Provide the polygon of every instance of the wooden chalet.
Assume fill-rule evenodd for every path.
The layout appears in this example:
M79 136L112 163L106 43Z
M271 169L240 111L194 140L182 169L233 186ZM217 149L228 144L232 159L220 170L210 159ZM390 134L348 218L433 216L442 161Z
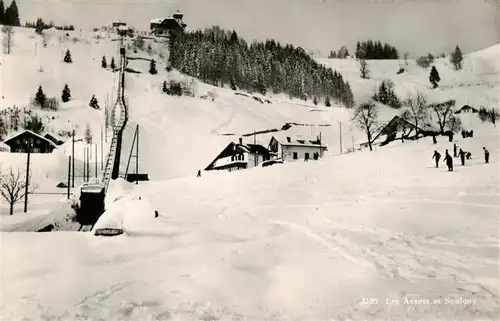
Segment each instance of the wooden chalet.
M10 153L27 153L28 142L32 143L31 144L30 153L51 153L57 146L54 142L44 137L29 130L25 130L6 139L5 139L4 143L10 147Z
M250 168L259 166L275 157L276 156L265 147L258 144L243 144L241 137L238 144L233 142L229 143L223 150L204 170L224 170L231 171Z
M471 106L467 105L465 105L456 111L455 110L455 114L470 113L477 113L480 111L475 108Z

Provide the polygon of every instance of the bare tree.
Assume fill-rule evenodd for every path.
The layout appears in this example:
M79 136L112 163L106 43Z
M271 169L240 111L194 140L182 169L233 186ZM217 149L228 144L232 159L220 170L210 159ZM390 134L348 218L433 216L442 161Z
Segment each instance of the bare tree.
M460 126L456 126L461 122L454 114L452 108L456 102L455 100L450 100L443 103L431 104L430 106L436 115L437 117L437 121L441 134L443 134L446 128L447 128L453 131L457 131Z
M378 113L377 106L372 102L360 104L356 109L352 118L352 120L356 125L359 128L366 133L369 147L371 152L373 150L372 145L375 137L374 137L380 126L378 122Z
M368 79L369 77L369 72L368 65L365 59L361 59L360 62L360 74L362 79Z
M9 54L11 53L11 49L13 44L13 37L14 31L12 27L10 26L3 26L2 31L4 34L3 43L4 53Z
M405 64L406 65L408 65L409 52L405 52L404 56Z
M21 171L18 169L14 172L11 168L8 172L0 174L0 196L8 202L10 206L10 215L13 215L13 211L15 203L19 202L25 195L26 191L26 172ZM32 193L37 187L36 184L31 184L31 175L28 175L28 194Z
M408 121L413 123L417 129L416 130L416 138L419 139L419 133L418 131L419 125L423 123L427 119L428 115L428 109L427 102L426 98L422 92L417 92L416 97L409 97L403 102L405 109L402 115L402 118Z

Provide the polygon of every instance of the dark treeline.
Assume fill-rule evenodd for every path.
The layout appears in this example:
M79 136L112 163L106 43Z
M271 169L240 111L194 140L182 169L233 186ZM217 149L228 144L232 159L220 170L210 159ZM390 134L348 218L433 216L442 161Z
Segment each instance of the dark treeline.
M12 1L9 7L5 8L5 6L3 0L0 0L0 25L18 26L22 25L20 23L19 13L17 5L15 0Z
M356 50L355 54L356 58L361 59L375 60L388 59L398 59L399 57L398 50L394 47L386 43L382 45L381 41L377 41L367 40L369 41L358 42L356 46Z
M170 62L171 66L187 74L217 86L229 85L234 89L239 88L245 90L259 92L265 94L269 89L274 93L286 93L291 97L306 100L310 98L329 98L350 108L354 103L354 98L349 84L343 78L341 74L316 62L301 48L296 48L290 45L283 45L273 40L269 40L265 42L255 42L249 45L246 41L239 37L235 31L226 31L217 26L208 29L185 33L177 33L171 36L170 43Z
M29 28L33 28L37 30L37 31L41 31L45 29L55 28L59 30L74 30L74 26L72 25L65 25L61 26L55 25L53 21L51 21L48 23L44 22L42 18L37 18L37 22L28 22L30 21L25 22L24 27Z

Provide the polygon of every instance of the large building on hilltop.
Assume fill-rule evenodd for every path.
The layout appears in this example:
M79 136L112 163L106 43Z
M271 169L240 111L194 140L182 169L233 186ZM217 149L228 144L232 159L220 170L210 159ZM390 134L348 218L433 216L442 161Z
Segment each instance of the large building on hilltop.
M183 21L183 14L178 11L171 16L173 17L168 17L155 19L151 20L150 25L150 29L151 33L158 35L164 35L168 36L172 31L184 31L187 25Z

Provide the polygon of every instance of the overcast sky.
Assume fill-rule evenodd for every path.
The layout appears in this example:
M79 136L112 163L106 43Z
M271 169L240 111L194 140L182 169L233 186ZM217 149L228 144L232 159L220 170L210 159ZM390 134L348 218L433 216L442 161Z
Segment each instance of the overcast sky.
M272 38L311 50L319 49L326 55L330 49L338 49L345 44L350 51L354 52L356 41L374 39L389 43L397 47L401 54L407 51L413 56L421 55L430 52L436 54L444 51L449 52L458 44L464 53L478 50L500 42L500 5L498 0L315 0L198 0L194 1L180 0L176 1L158 0L17 0L21 21L34 20L39 16L46 20L53 20L58 24L72 23L78 28L87 28L108 24L117 19L125 20L128 24L141 28L148 28L151 19L169 16L178 9L185 13L184 20L190 28L204 28L217 24L226 29L234 29L247 40ZM8 4L11 0L3 0Z

